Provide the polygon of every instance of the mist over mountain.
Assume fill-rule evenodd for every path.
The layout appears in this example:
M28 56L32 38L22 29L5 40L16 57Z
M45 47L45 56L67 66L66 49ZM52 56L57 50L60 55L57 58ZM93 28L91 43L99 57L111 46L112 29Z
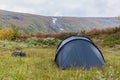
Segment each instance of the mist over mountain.
M9 27L11 25L16 25L21 31L22 32L27 34L28 33L36 34L37 33L51 33L68 32L79 32L85 30L85 31L89 31L93 29L102 29L106 28L115 27L120 25L120 18L114 17L63 17L47 16L36 15L25 13L20 13L8 11L2 10L0 10L0 27L2 30L2 27L6 25L7 26Z

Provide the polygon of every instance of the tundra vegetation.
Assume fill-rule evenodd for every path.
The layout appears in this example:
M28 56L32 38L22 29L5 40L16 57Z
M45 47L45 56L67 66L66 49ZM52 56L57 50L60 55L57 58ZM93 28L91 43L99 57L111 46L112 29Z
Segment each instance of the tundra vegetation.
M23 36L19 30L15 27L8 27L10 28L1 29L0 32L0 79L3 80L119 80L120 78L120 32L120 27L104 29L105 30L93 30L89 32L81 31L77 33L73 32L69 33L47 34L33 34L25 36ZM102 68L98 68L94 67L89 70L85 70L81 68L80 69L70 68L65 70L59 69L55 62L54 61L56 49L57 45L66 37L71 35L83 35L88 37L92 39L95 44L99 47L104 56L106 65ZM26 52L26 57L15 57L11 56L11 55L13 51L21 51Z

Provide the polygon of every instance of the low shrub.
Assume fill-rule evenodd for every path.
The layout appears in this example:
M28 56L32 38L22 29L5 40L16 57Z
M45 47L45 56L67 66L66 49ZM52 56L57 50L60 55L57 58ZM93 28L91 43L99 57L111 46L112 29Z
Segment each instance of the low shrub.
M44 48L53 47L57 46L60 42L61 40L53 38L30 38L25 41L19 42L18 42L6 40L0 40L0 48L4 50L5 49L14 51L15 50L21 50L25 48L32 47L39 47Z
M81 35L85 34L85 31L81 31L81 33L78 32L67 32L63 33L49 34L34 34L26 36L24 36L23 35L22 40L26 40L32 37L39 38L54 38L62 40L69 36L74 35L78 35L82 34Z
M60 42L61 40L53 38L37 38L33 37L28 39L24 42L30 47L50 47L57 46Z
M13 38L14 34L13 35L14 32L12 28L8 28L10 29L6 29L0 30L0 40L6 40L4 39L8 40L11 40Z
M120 35L114 34L110 34L112 35L106 35L103 39L102 37L103 41L103 45L111 47L113 47L117 44L120 44Z
M96 41L100 41L96 43L99 43L97 45L103 46L114 47L115 45L119 45L120 43L120 27L116 27L114 28L109 28L101 30L96 30L96 29L91 31L85 34L87 35L87 36L96 40Z
M7 50L5 49L9 50L13 50L11 51L18 50L22 50L24 48L29 47L23 42L18 42L5 40L0 40L0 48L4 50L4 49Z
M0 30L0 40L15 40L21 37L21 34L19 30L15 25L11 25L9 28L5 27L5 28Z

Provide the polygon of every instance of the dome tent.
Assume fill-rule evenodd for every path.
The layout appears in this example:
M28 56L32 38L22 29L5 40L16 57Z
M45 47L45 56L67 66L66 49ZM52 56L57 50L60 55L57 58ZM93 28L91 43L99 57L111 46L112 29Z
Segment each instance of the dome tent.
M55 62L57 63L58 67L63 68L61 69L65 69L68 68L72 66L73 67L79 68L80 67L87 69L91 69L89 68L94 67L96 66L101 67L105 65L105 61L103 56L101 52L89 38L82 36L71 36L69 37L64 40L59 44L57 49L56 52Z

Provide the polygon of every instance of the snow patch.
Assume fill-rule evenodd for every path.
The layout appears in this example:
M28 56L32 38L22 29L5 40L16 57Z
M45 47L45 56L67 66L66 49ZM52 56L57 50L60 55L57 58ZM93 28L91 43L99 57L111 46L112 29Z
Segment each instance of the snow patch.
M56 24L57 18L52 18L53 25L54 24Z
M62 31L64 31L64 29L62 28L59 29Z
M52 18L52 22L56 27L57 28L62 32L66 31L62 28L62 25L58 22L57 21L58 19L54 17Z
M64 29L63 29L61 24L57 23L56 22L56 26L60 31L64 31Z

